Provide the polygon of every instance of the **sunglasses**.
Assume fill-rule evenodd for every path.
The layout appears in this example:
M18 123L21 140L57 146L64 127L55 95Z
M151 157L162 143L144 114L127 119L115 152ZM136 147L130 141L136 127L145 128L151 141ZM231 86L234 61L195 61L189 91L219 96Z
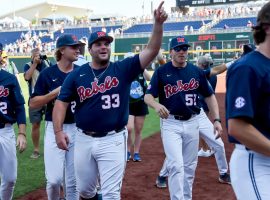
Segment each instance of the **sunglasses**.
M178 46L172 49L175 50L173 51L180 52L182 50L183 51L187 51L189 47L187 46Z

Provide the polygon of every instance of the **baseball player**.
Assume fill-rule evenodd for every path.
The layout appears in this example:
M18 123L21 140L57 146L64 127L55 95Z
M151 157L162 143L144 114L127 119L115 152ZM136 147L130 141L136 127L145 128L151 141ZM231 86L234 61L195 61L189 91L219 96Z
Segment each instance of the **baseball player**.
M231 66L227 73L227 78L226 85L227 89L226 98L226 114L229 138L230 142L235 143L235 148L231 156L230 164L231 180L234 191L238 200L252 199L261 200L270 198L269 182L270 178L270 111L270 35L270 2L267 2L258 13L256 26L252 27L253 36L254 40L258 46L257 50L253 51L242 57Z
M207 116L209 113L209 109L207 105L204 100L204 97L200 94L198 104L201 109L199 116L198 114L199 128L199 132L200 136L206 143L211 149L213 151L220 174L218 179L220 183L230 184L230 176L228 172L228 166L226 158L224 144L221 138L216 138L216 135L214 133L214 127L212 123ZM206 77L214 90L216 82L216 75L221 73L227 70L227 69L233 62L226 63L216 66L212 68L208 67L214 62L208 55L198 57L197 66L202 69ZM156 186L159 188L167 188L166 179L167 175L168 177L168 172L166 168L166 158L160 171L159 175L156 180Z
M11 200L17 177L17 164L16 149L16 145L18 146L20 152L24 151L26 147L26 118L24 104L25 104L19 84L16 77L13 75L0 68L0 158L0 177L1 181L0 192L0 200ZM16 136L12 124L17 122L19 130L16 144ZM2 56L1 56L3 48L2 44L0 42L0 61L2 60Z
M175 200L178 199L192 199L192 188L197 162L197 157L199 138L199 122L198 115L200 112L200 108L198 105L198 95L201 94L205 97L206 102L215 120L214 129L220 137L222 131L217 102L212 89L209 85L207 80L203 72L191 63L186 62L189 46L188 42L184 36L179 36L172 39L170 43L170 55L173 60L158 68L154 73L144 99L148 105L155 109L161 119L161 130L163 146L165 151L167 161L166 168L168 170L170 198ZM159 96L159 103L154 100Z
M85 64L70 74L65 81L62 87L54 108L53 116L54 126L58 147L62 149L67 149L67 140L62 126L62 122L70 101L76 101L75 116L76 125L79 131L76 137L75 152L75 168L78 187L80 193L81 199L97 199L96 183L99 173L100 179L101 191L103 200L120 200L120 195L121 187L125 169L127 157L127 131L125 127L128 120L128 109L130 89L131 82L145 69L158 53L161 44L163 31L163 23L167 19L167 15L162 6L164 2L161 2L159 6L154 12L154 19L153 32L148 44L141 53L118 62L110 62L110 55L111 51L110 44L114 39L106 33L101 31L93 32L90 36L88 42L88 49L92 59L92 63Z
M60 196L60 187L63 181L63 170L65 170L66 198L68 200L75 200L80 198L76 188L76 181L74 169L74 147L75 133L77 132L74 119L75 102L71 102L68 106L67 112L63 122L63 130L65 131L68 144L67 151L58 148L57 145L53 128L52 119L52 113L55 100L60 90L60 88L67 76L77 66L72 63L78 59L79 47L81 44L74 35L68 34L64 34L57 39L55 56L57 64L45 69L40 75L35 86L33 94L30 101L30 106L34 108L47 105L45 120L46 120L44 148L45 173L47 181L46 189L49 200L58 200Z

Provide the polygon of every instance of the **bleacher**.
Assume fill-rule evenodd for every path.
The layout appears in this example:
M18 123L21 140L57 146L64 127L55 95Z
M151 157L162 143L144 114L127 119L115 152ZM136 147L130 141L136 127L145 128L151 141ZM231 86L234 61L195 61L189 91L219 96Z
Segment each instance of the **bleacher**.
M247 24L249 20L252 24L256 24L256 17L247 17L245 18L236 18L224 19L219 22L219 23L212 27L212 29L224 29L225 24L228 28L238 28L247 27Z
M164 32L175 31L184 31L185 26L191 27L192 25L193 29L194 30L198 30L202 25L202 21L190 21L188 22L175 22L165 23L164 26ZM124 31L124 34L139 33L148 33L152 32L152 30L153 24L137 24L129 28ZM206 20L205 23L206 24L210 22L212 20Z

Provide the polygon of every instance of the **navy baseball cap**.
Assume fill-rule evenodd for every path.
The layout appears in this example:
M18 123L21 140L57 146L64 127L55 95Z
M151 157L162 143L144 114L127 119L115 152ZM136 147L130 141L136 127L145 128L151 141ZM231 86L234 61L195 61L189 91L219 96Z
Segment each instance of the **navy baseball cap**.
M100 31L95 31L97 32L93 32L90 36L88 40L88 46L91 47L93 43L94 43L101 40L107 40L110 44L113 40L113 37L109 36L106 32Z
M188 43L187 39L183 36L180 36L176 37L172 39L171 40L170 45L170 49L172 49L178 46L186 46L190 47L190 45Z
M76 36L71 34L64 34L62 35L57 39L56 44L56 48L59 48L65 46L72 46L79 45L83 44L79 41L78 40Z
M3 51L3 46L1 42L0 45L0 51Z

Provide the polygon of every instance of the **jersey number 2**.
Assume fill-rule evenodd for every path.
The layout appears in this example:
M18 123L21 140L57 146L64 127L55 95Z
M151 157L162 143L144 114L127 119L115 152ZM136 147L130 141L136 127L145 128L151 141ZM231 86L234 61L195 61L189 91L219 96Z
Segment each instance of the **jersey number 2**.
M103 103L102 107L104 109L116 108L120 106L120 99L119 94L114 94L110 95L104 95L100 98L104 101L104 105Z

